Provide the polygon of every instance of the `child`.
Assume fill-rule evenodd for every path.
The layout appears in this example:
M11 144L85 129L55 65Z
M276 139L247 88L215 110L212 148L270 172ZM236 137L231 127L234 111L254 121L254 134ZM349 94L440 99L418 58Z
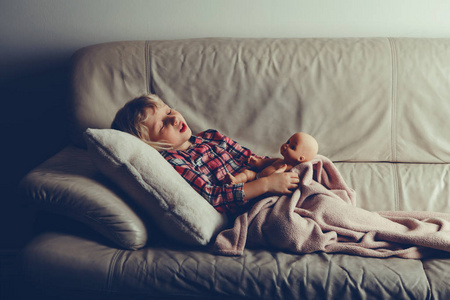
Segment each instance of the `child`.
M235 213L240 207L246 205L250 200L267 193L272 194L290 194L298 185L299 181L298 174L292 172L278 173L246 183L232 184L223 184L223 180L228 173L236 175L246 168L248 159L255 154L229 138L215 130L210 130L194 135L182 115L165 104L158 96L151 94L133 99L117 112L111 128L127 132L136 136L159 151L164 157L187 182L219 211Z
M261 158L253 156L249 158L249 165L262 172L259 173L248 169L243 171L235 176L231 174L227 174L224 182L231 184L244 183L253 180L257 178L266 177L276 172L290 171L297 164L310 161L318 154L318 142L310 135L302 132L298 132L291 136L288 141L281 146L280 152L284 159L278 158Z

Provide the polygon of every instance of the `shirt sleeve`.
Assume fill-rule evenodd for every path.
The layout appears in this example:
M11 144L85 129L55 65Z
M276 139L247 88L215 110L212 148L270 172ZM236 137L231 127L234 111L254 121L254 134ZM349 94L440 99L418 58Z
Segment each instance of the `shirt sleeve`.
M243 187L243 183L231 185L230 184L218 185L212 184L206 175L196 170L183 160L175 159L170 159L169 161L180 175L204 198L217 210L222 213L227 212L235 213L237 208L247 203L244 199L245 196Z
M238 143L230 138L226 136L224 136L224 138L228 146L228 151L234 155L235 157L239 157L242 159L248 160L251 156L254 156L261 159L268 158L270 157L266 156L261 156L254 153L249 149L243 146L242 146Z
M232 139L216 130L211 129L202 133L202 137L210 141L214 141L218 143L223 142L226 144L226 150L236 159L247 159L254 154L251 150L247 148L242 146L238 143Z

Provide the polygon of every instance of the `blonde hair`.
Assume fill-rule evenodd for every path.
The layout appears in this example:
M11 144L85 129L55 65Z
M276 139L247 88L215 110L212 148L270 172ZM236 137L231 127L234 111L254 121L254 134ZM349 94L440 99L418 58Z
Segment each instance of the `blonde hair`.
M149 108L156 109L161 107L166 104L155 94L145 94L127 102L117 113L111 125L111 128L129 133L137 137L154 148L159 151L173 149L173 146L167 143L150 141L148 129L144 124L144 123L148 116L146 112L145 108Z

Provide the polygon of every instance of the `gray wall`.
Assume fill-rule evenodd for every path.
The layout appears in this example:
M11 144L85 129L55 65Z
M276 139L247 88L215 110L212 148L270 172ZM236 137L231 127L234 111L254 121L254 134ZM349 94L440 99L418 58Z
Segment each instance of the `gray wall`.
M67 95L67 73L70 56L76 49L92 44L120 40L196 38L201 37L371 37L375 36L416 37L450 37L450 1L440 0L381 0L373 1L351 0L320 0L314 1L292 0L79 0L0 0L0 86L1 104L0 117L4 154L1 167L0 249L21 247L31 235L34 211L20 202L15 189L20 178L29 170L58 151L67 143L64 110L64 101Z

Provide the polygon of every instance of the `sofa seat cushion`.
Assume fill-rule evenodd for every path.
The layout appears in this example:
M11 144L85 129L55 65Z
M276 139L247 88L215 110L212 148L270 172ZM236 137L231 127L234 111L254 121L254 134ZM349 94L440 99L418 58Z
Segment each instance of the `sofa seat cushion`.
M450 272L450 260L446 259L409 260L398 258L379 259L337 254L332 255L321 253L298 255L258 250L245 250L243 257L214 256L204 248L186 247L146 247L137 251L132 251L113 248L101 239L89 238L54 232L48 232L35 238L23 251L22 260L29 282L44 289L56 291L61 289L100 294L155 297L162 296L175 298L181 295L195 297L230 297L230 299L304 299L314 294L317 299L333 298L348 299L425 299L434 296L438 299L450 298L449 280Z

